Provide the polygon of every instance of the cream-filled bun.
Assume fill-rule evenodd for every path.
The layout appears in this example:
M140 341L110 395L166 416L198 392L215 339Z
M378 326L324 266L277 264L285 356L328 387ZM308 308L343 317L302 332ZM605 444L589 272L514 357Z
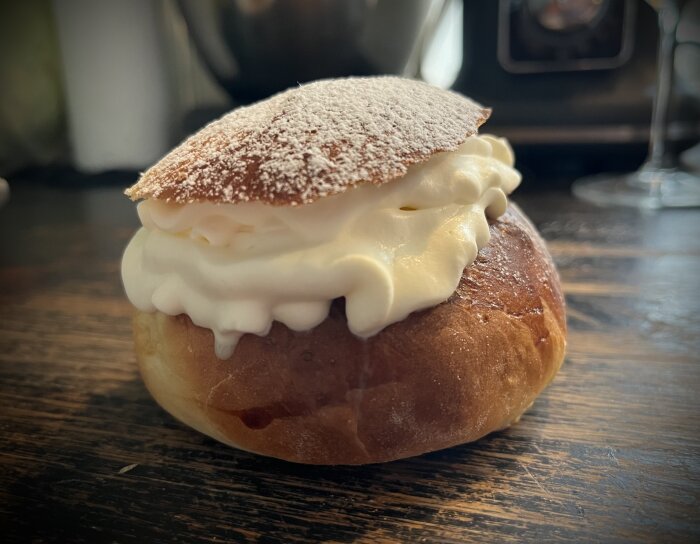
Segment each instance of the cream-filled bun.
M506 198L521 182L506 140L476 133L491 112L466 98L413 80L380 77L327 80L304 85L228 114L193 135L144 174L126 193L137 201L142 227L129 243L121 265L126 294L137 309L134 324L137 357L147 388L166 410L195 429L238 448L295 462L322 464L358 464L389 461L470 441L514 423L555 375L564 356L566 330L563 299L554 265L535 229Z

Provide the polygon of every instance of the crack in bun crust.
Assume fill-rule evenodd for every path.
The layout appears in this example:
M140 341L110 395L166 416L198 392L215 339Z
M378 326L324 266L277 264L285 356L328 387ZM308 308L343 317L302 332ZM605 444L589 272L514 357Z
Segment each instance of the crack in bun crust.
M201 432L240 449L300 463L325 464L361 464L391 461L471 441L514 423L555 375L564 357L566 331L564 302L555 268L537 232L513 204L501 218L490 223L491 239L473 264L466 268L456 292L447 302L413 314L364 341L348 331L341 300L334 303L327 320L308 332L295 332L276 322L267 336L244 335L229 361L216 359L212 332L192 324L188 317L136 312L134 323L137 356L144 381L156 400L171 414Z
M179 203L202 201L229 203L258 201L273 205L298 205L312 202L322 197L341 193L354 186L365 183L380 185L405 174L409 165L426 161L436 152L453 150L475 133L490 114L489 110L459 94L416 81L397 77L373 77L323 80L294 88L252 105L235 109L191 136L143 174L137 183L125 192L133 199L151 198Z

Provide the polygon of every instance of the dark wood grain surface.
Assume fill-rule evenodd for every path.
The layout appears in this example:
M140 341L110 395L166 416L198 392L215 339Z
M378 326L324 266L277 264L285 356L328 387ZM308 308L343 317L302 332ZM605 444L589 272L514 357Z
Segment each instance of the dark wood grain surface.
M120 252L138 224L133 206L115 189L71 190L43 189L16 185L12 201L0 210L0 532L3 542L463 542L467 541L524 542L700 542L700 210L642 214L631 210L602 210L575 201L564 192L515 197L543 233L559 268L567 297L570 331L568 357L557 379L516 426L472 444L390 464L353 468L319 468L295 465L229 449L177 423L151 400L138 377L130 336L130 306L123 295L119 277Z

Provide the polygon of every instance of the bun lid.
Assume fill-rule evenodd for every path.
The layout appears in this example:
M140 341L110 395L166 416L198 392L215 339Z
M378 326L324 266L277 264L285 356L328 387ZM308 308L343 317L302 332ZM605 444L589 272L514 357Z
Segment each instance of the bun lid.
M235 109L191 136L144 173L135 185L125 191L134 200L149 198L182 204L196 202L234 203L258 201L270 205L298 205L310 203L323 197L341 193L354 186L366 183L381 185L405 174L410 165L424 162L437 152L454 150L469 137L477 133L479 126L490 116L490 110L456 93L413 80L394 77L373 77L322 80L294 88L252 105Z

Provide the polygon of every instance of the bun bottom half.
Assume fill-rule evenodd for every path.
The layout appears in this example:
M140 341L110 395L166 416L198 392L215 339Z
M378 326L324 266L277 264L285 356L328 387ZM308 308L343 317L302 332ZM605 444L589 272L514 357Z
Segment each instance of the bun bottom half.
M326 465L386 462L468 442L515 423L558 371L564 356L566 331L564 302L554 265L534 227L513 204L504 215L490 224L491 240L472 264L466 268L454 296L442 304L413 314L363 341L348 330L342 299L334 302L327 320L308 332L295 332L276 322L267 336L243 335L231 359L223 361L215 357L213 333L192 323L188 317L138 312L134 318L136 354L145 384L158 403L178 419L201 432L237 448L294 462Z

